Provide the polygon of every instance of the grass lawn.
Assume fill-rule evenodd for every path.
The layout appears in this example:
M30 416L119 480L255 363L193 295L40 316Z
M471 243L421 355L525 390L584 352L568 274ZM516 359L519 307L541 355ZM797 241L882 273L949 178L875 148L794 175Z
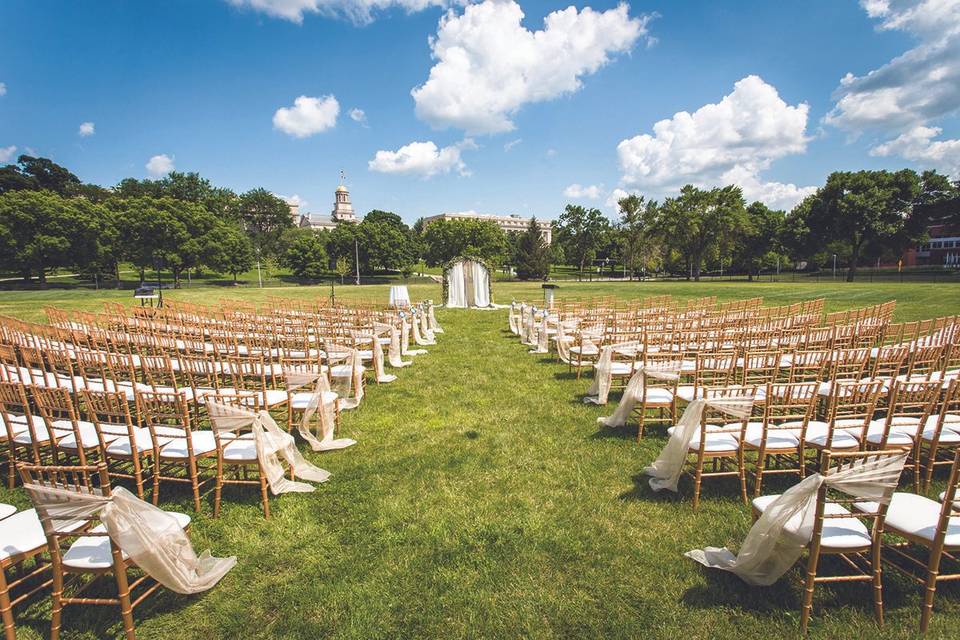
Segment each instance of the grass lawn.
M239 557L238 566L211 592L190 598L163 591L136 610L139 638L260 638L535 637L760 638L797 636L801 591L796 568L771 588L750 588L733 575L707 571L681 555L695 546L737 546L751 525L749 511L736 497L736 480L706 482L701 511L690 510L690 483L683 481L680 496L652 494L640 473L665 444L664 430L655 426L638 446L632 429L601 429L595 419L613 410L580 402L590 381L572 379L565 367L527 351L506 329L506 312L437 310L438 319L447 332L391 385L372 386L361 408L344 414L342 433L360 443L346 451L306 455L334 475L313 494L292 494L272 499L272 519L262 520L256 490L227 489L222 517L212 520L210 500L194 519L192 535L196 548ZM724 300L762 295L768 305L824 296L831 311L897 298L896 320L926 318L960 311L960 285L827 284L562 283L558 296L636 296L671 293L679 297L715 295ZM818 587L810 635L814 637L914 638L918 627L920 588L893 571L885 572L886 627L876 628L868 585ZM0 313L39 321L44 305L97 309L103 299L132 300L130 292L0 292ZM118 612L110 607L66 609L63 638L121 637ZM928 638L956 637L960 622L960 587L941 584ZM227 295L251 299L269 295L326 296L328 287L273 290L196 288L168 294L209 304ZM16 612L20 638L46 637L49 629L49 599L42 597ZM538 284L495 284L496 301L543 299ZM387 300L386 286L337 287L337 296ZM193 514L187 494L165 487L163 505ZM411 297L440 299L440 285L412 285ZM28 506L22 490L0 490L0 501ZM767 491L781 491L792 482L773 480Z

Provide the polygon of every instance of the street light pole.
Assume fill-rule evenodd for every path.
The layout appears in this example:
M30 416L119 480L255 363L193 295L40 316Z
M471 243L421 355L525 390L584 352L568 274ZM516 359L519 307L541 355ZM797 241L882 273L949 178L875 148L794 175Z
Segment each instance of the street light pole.
M836 265L837 255L835 252L833 255L833 271L832 276L835 281L836 275Z
M259 288L263 287L260 256L261 252L259 245L256 249L257 259L258 282Z
M355 284L360 286L359 258L358 247L358 242L355 237Z

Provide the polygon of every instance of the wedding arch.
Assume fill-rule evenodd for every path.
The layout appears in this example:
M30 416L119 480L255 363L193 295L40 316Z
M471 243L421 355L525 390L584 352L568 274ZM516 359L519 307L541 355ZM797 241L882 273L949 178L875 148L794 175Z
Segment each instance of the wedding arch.
M443 295L446 308L485 308L492 307L491 270L485 261L473 256L458 256L444 265L443 270Z

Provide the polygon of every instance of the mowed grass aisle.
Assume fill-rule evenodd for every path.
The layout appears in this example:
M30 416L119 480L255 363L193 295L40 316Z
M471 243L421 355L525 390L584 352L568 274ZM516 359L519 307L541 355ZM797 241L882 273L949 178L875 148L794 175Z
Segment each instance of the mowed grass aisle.
M531 354L506 329L506 312L439 310L438 317L447 332L391 385L372 386L361 408L343 415L342 434L360 442L349 450L307 456L334 475L314 493L274 497L271 520L262 520L255 491L228 490L222 517L212 520L210 502L193 522L195 548L239 556L238 566L211 592L190 598L163 591L136 610L140 638L260 638L537 637L759 638L797 635L800 591L796 570L770 589L749 588L731 575L706 571L681 555L691 547L738 545L751 524L749 512L736 497L736 480L708 483L700 512L691 511L689 482L683 482L680 496L653 494L639 474L665 443L664 429L653 428L639 445L633 429L615 430L598 427L596 419L614 408L585 405L580 400L590 380L577 381L549 357ZM891 571L885 574L886 628L876 628L867 586L818 588L811 637L914 637L919 615L919 589ZM74 608L66 610L64 638L120 637L118 615L112 608ZM928 637L955 637L960 620L960 589L946 585L938 589L937 608ZM48 598L39 598L30 608L17 610L20 638L46 637L49 626ZM186 495L165 488L163 504L192 514ZM2 490L0 500L28 506L23 492ZM924 300L957 300L952 287L946 293L926 290ZM939 311L920 302L907 313L921 318ZM768 490L782 490L790 482L774 483ZM881 291L869 297L898 297ZM540 294L529 286L528 300Z

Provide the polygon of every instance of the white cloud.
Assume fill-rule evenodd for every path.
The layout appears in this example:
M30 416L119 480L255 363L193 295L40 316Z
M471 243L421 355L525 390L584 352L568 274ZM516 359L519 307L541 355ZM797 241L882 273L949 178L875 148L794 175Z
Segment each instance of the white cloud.
M828 124L843 128L855 136L869 130L896 137L873 148L871 154L881 156L896 155L934 167L957 171L957 162L949 163L960 140L931 140L941 132L931 123L960 112L960 0L861 0L861 5L869 17L881 20L877 29L905 31L917 40L917 45L884 65L859 77L848 72L835 92L836 105L823 120Z
M461 3L459 2L443 0L227 0L231 5L242 8L248 8L265 13L270 16L301 24L306 13L310 13L336 17L343 17L360 24L365 24L372 21L376 12L396 7L409 12L420 11L429 7Z
M514 130L513 116L524 104L547 101L580 90L583 76L592 74L610 61L612 55L629 51L641 36L646 35L650 16L630 17L626 3L602 13L588 7L579 12L572 6L546 15L543 31L531 31L522 26L523 12L515 0L486 0L480 4L468 5L461 15L451 10L440 20L437 35L429 40L435 62L426 82L412 90L418 117L437 128L453 127L463 129L469 134L488 134Z
M5 163L10 161L14 156L16 152L17 148L14 144L6 147L0 147L0 161Z
M87 121L89 122L83 122L79 127L78 134L82 137L86 137L94 135L95 131L95 123Z
M378 150L373 159L368 162L368 168L373 171L384 173L409 174L429 178L435 175L455 171L463 176L471 175L461 157L461 151L477 149L476 143L469 139L465 139L461 143L441 148L431 141L410 143L401 147L396 151Z
M0 82L0 96L2 96L6 95L7 91L7 87L5 83L4 82Z
M522 138L518 138L507 142L503 145L504 152L509 152L513 148L522 142Z
M805 152L808 141L806 130L809 108L806 103L790 106L779 96L777 90L757 76L751 74L737 82L733 91L718 103L704 105L693 113L683 111L654 125L652 134L643 134L621 141L617 148L624 186L665 194L687 183L705 187L736 183L744 189L745 197L770 198L780 206L788 206L798 201L809 187L761 182L759 174L779 158Z
M173 158L170 157L165 154L159 154L151 157L145 166L149 174L154 177L161 177L169 173L175 169Z
M941 128L935 127L917 126L894 139L879 145L870 150L871 155L884 157L896 155L926 167L938 168L954 176L960 176L960 140L956 139L938 141L933 139L942 133Z
M367 119L364 110L357 108L353 108L348 111L349 116L353 121L358 123L364 127L368 127Z
M294 194L290 196L287 196L275 193L274 195L279 198L285 201L289 205L297 205L302 208L306 207L309 203L298 195Z
M304 138L322 132L335 126L340 107L338 102L333 95L324 96L319 98L303 96L296 97L293 107L284 107L277 109L273 117L273 127L297 138Z
M602 186L592 185L585 187L577 183L575 183L566 187L563 193L565 197L575 199L588 199L595 200L600 198L602 194Z
M547 150L545 154L547 158L552 158L556 157L559 153L556 149L552 148L547 149Z

